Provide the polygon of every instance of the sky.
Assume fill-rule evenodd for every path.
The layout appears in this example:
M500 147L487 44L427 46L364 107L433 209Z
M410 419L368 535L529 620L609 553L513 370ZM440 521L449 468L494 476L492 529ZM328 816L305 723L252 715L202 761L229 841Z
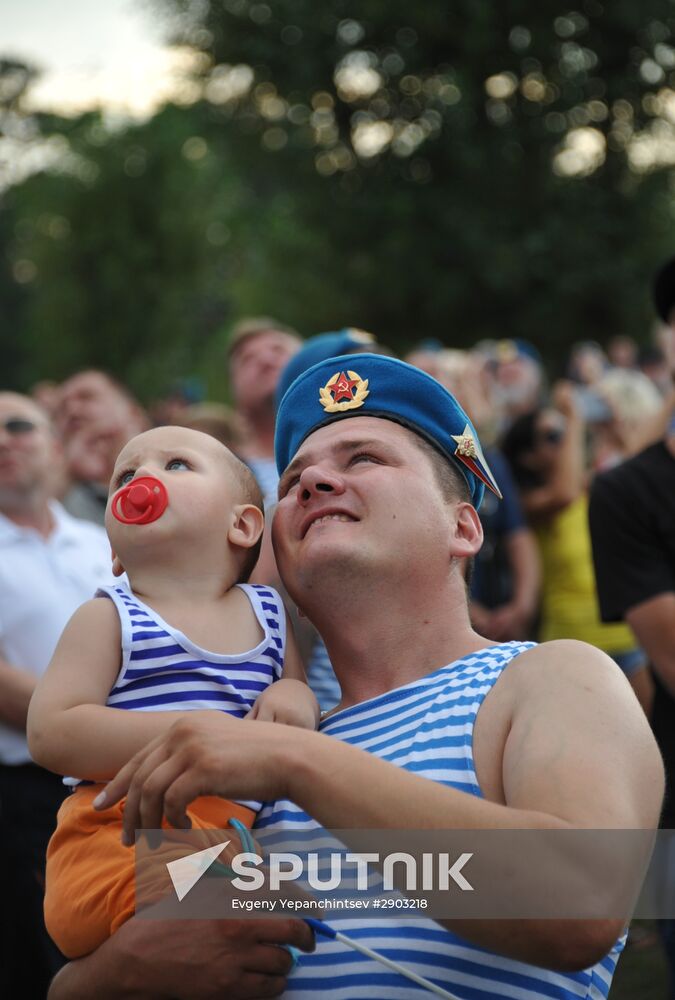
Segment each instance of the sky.
M168 97L180 100L181 91L185 95L185 83L179 78L189 67L190 59L185 51L168 49L163 40L163 27L146 0L0 0L0 57L21 59L34 65L43 72L31 89L28 103L37 109L58 111L63 114L76 114L94 107L103 107L111 112L146 117Z

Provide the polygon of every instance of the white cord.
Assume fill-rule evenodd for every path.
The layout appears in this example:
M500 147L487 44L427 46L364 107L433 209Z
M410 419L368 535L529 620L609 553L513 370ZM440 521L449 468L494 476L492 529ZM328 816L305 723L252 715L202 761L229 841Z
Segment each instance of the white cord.
M421 986L436 995L454 1000L460 1000L457 996L438 986L429 980L420 976L403 966L387 958L381 954L347 937L339 932L335 932L335 939L362 953L366 956L384 965Z

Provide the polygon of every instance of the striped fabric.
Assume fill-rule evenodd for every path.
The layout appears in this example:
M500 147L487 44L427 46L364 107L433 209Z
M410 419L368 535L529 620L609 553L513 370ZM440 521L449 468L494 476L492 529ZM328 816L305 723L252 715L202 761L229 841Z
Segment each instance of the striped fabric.
M481 796L472 755L473 727L479 707L510 660L534 644L513 642L475 652L410 684L332 715L321 724L321 731L416 773L475 796ZM597 1000L608 995L613 974L624 940L619 940L609 955L593 967L579 973L556 973L492 954L467 942L430 920L385 918L364 919L342 918L331 913L326 919L336 929L431 980L463 1000L491 1000L498 997L519 1000ZM302 957L300 965L290 978L285 1000L312 1000L319 995L326 1000L419 1000L432 994L338 942L318 938L316 953ZM255 829L272 831L317 829L318 823L292 803L283 800L263 806Z
M168 624L154 611L140 601L125 585L99 588L96 596L111 598L120 616L122 640L122 666L105 704L120 709L154 711L217 709L241 719L248 713L260 693L282 675L286 633L286 613L279 594L269 587L240 584L263 631L263 638L254 649L235 655L217 654L203 649ZM78 779L64 778L67 785L78 785ZM246 803L253 809L259 808L259 803Z
M122 666L107 701L110 707L144 711L169 710L218 709L240 718L250 710L259 694L281 675L285 641L285 612L279 595L271 588L240 584L265 635L254 649L235 655L218 654L204 650L164 621L125 587L119 585L100 589L96 596L106 596L113 600L119 613L122 632Z
M322 712L326 712L334 708L339 702L341 698L341 692L339 683L336 677L326 648L321 637L317 637L311 652L307 669L307 682L316 697Z
M274 458L247 458L246 463L253 473L263 494L265 512L269 513L277 502L277 492L279 476Z

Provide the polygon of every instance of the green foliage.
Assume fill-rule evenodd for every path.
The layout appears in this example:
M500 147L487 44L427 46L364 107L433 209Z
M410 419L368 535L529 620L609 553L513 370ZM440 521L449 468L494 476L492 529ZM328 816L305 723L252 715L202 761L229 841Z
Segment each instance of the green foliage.
M190 369L208 340L229 314L228 294L223 275L228 263L209 239L227 202L233 200L240 181L228 175L225 164L206 154L196 159L203 146L193 138L194 117L169 107L146 125L111 134L93 114L67 126L69 144L77 160L74 172L34 176L8 193L6 210L22 220L15 228L15 256L32 261L35 271L24 321L25 348L41 369L32 376L60 378L81 365L103 366L124 378L139 392L157 392L176 372Z
M197 5L170 1L160 6L184 13L176 34L208 52L216 82L223 65L250 64L256 70L256 84L234 109L234 124L248 133L257 130L263 145L271 130L286 136L274 158L291 177L293 157L313 161L324 182L318 196L299 200L297 208L310 231L326 231L341 263L337 270L348 304L358 306L350 320L372 328L396 346L429 334L460 346L485 336L512 335L535 340L552 361L559 362L573 339L604 339L619 331L646 338L651 317L649 286L654 267L673 250L668 238L673 216L668 171L637 175L629 162L636 140L662 127L663 99L674 79L673 4L667 0L606 5L587 0L574 12L522 1L506 5L481 2L425 3L332 0L318 7L307 0L227 0ZM582 140L599 145L601 164L574 152L580 129ZM376 127L385 138L377 152L358 138Z
M155 6L175 38L205 52L199 76L205 97L189 107L166 107L147 123L115 129L95 114L71 121L45 117L32 121L42 136L64 136L68 151L59 169L46 170L7 191L0 212L0 292L4 317L0 332L7 381L20 386L91 364L108 367L145 396L157 395L178 373L197 372L215 395L224 393L223 344L230 323L243 313L273 314L307 334L351 323L372 330L393 348L404 349L421 337L435 336L454 346L468 345L483 337L519 336L536 342L552 366L559 366L572 341L606 338L621 331L646 340L652 318L648 287L655 267L672 252L673 203L669 163L658 161L669 133L675 56L672 0L584 1L576 12L518 0L506 5L479 0L423 3L274 0L157 0ZM6 63L6 105L16 114L28 75Z

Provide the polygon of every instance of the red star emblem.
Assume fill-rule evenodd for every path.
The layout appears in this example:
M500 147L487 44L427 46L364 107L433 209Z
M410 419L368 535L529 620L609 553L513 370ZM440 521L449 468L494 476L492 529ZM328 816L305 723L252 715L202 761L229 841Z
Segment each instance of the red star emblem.
M337 403L343 399L352 400L352 388L358 384L358 379L352 380L348 379L346 374L343 371L336 382L330 387L330 391L333 396L333 400Z

